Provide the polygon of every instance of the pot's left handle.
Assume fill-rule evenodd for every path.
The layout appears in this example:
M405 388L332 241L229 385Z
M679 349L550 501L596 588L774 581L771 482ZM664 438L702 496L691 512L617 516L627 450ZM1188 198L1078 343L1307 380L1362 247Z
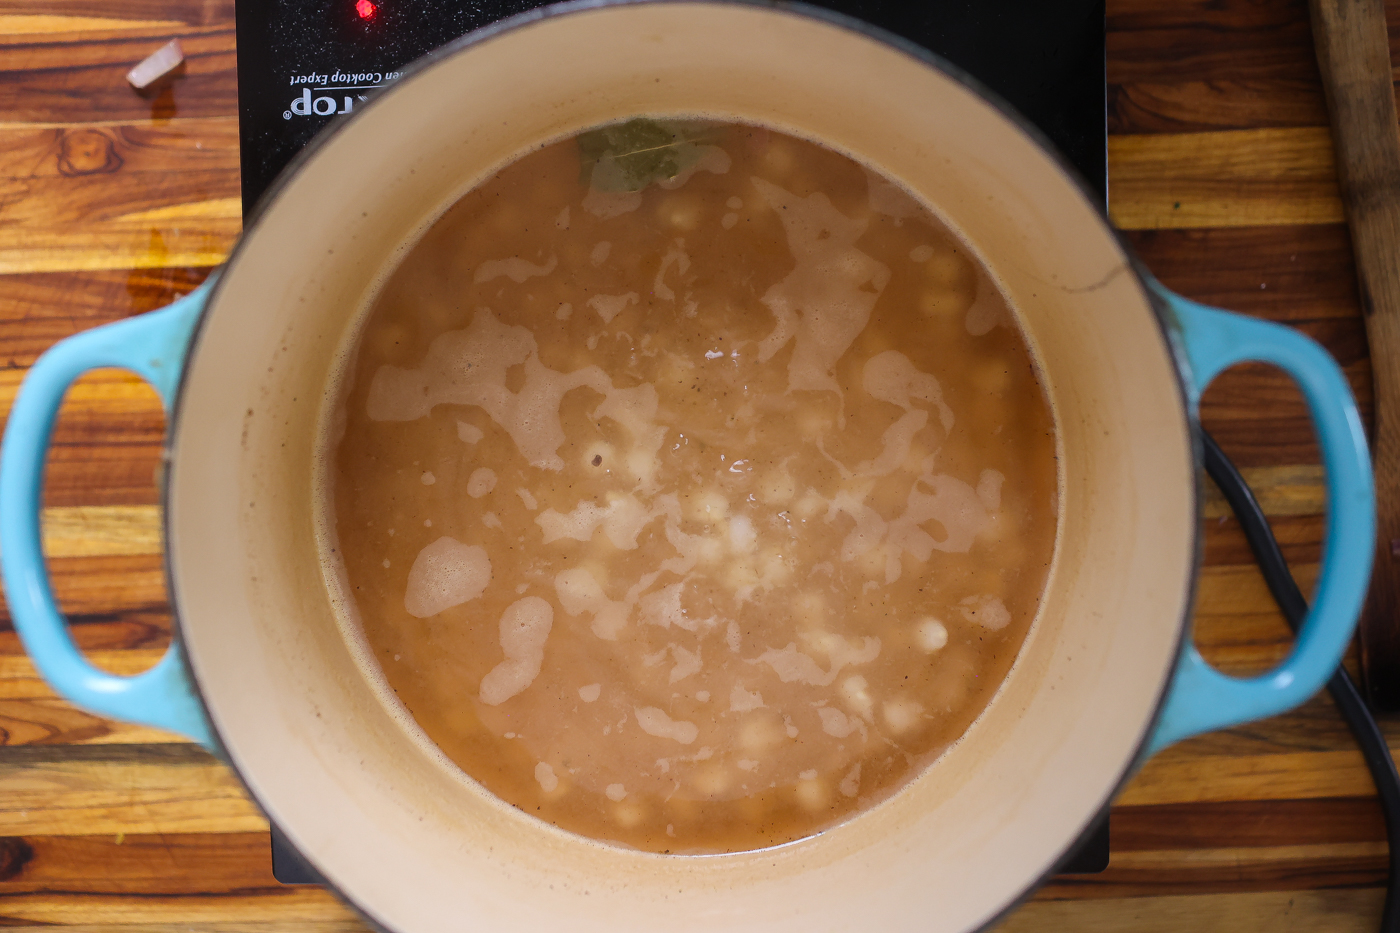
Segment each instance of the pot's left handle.
M43 470L55 418L69 385L83 373L99 367L119 367L138 373L156 389L169 415L192 334L208 297L211 281L167 307L79 333L53 346L33 364L14 401L0 448L0 568L14 625L38 670L58 693L77 705L101 715L171 730L213 749L213 735L187 673L178 642L151 669L134 676L121 676L102 671L88 662L70 636L66 620L55 603L42 552L41 525Z

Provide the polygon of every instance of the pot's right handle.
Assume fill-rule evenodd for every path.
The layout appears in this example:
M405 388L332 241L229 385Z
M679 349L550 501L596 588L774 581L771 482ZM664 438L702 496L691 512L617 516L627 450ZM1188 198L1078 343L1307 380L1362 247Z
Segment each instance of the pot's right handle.
M1325 471L1328 507L1323 557L1316 592L1290 655L1277 669L1253 678L1228 677L1208 665L1192 643L1185 644L1166 702L1149 746L1149 754L1192 735L1278 714L1304 703L1329 680L1341 660L1356 623L1367 590L1374 547L1375 525L1373 478L1363 426L1344 375L1332 357L1314 341L1291 328L1211 308L1189 300L1151 281L1151 287L1179 324L1179 335L1190 369L1188 388L1193 413L1205 388L1221 371L1238 362L1267 362L1279 366L1297 382L1307 402L1317 434Z
M191 337L208 296L210 282L165 308L78 333L49 348L31 367L12 406L0 454L0 568L14 625L36 667L57 693L81 707L101 715L168 729L214 749L213 736L189 677L177 640L155 666L135 676L120 676L98 669L86 660L72 638L52 592L42 551L41 521L43 469L54 421L66 390L83 372L100 367L120 367L140 374L157 390L169 414Z

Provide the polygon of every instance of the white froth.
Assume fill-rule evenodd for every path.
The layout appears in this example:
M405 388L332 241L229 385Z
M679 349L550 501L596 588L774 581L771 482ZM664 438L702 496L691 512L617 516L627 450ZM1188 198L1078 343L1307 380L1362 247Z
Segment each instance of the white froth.
M662 710L656 707L645 707L633 709L639 726L648 735L672 740L687 745L693 743L698 736L698 728L694 723L673 720Z
M545 264L535 264L518 257L487 261L478 267L474 275L474 282L478 284L488 282L499 277L506 277L518 284L530 278L547 275L557 267L557 257L552 254Z
M636 292L629 292L621 295L595 295L587 303L588 307L592 308L607 325L628 305L638 301L638 296Z
M572 307L571 303L565 302L566 303L561 303L555 313L556 320L568 320L572 313Z
M479 698L488 705L499 705L529 687L538 675L543 661L545 643L552 627L554 609L541 597L527 596L513 603L504 612L500 621L500 642L505 658L482 679Z
M558 788L558 779L551 765L545 762L541 762L536 765L534 772L535 779L545 793L551 793Z
M647 509L633 495L613 495L604 507L588 501L581 502L569 513L563 514L552 508L546 510L534 519L543 532L543 544L549 544L565 538L580 541L589 541L600 526L611 543L621 549L628 550L637 548L637 537L653 516L653 512Z
M940 385L933 375L917 370L908 356L898 351L891 350L876 355L866 362L863 371L863 387L872 397L895 404L909 413L914 412L914 400L930 403L937 409L944 432L950 431L954 423L953 413L944 400Z
M578 693L581 700L586 703L590 703L595 701L600 697L601 691L601 684L595 683L596 684L587 685L579 688Z
M989 524L990 516L982 499L971 485L950 475L932 473L927 466L907 495L904 512L888 521L864 501L870 487L839 491L828 503L826 521L844 513L854 519L854 526L843 541L840 555L844 561L868 560L873 557L884 565L886 584L897 581L902 573L899 551L904 550L920 561L927 561L934 550L953 553L968 553L978 534ZM935 521L942 536L936 539L924 525Z
M755 709L763 708L765 705L761 694L756 691L751 692L743 688L741 684L737 681L732 684L730 695L730 711L738 713L748 712Z
M578 615L585 612L592 614L594 618L591 628L596 637L609 641L616 640L628 621L630 607L624 602L610 600L591 573L586 568L572 568L561 572L555 578L555 588L562 608L570 615Z
M976 295L972 304L967 310L964 321L968 333L974 336L982 336L989 332L996 326L1005 322L1006 315L1001 296L993 284L983 271L979 270L976 285Z
M606 191L591 187L581 203L584 210L595 217L606 220L616 216L634 211L641 206L643 198L642 191Z
M423 485L432 485L436 483L436 477L431 471L426 471L421 475L420 480Z
M375 373L368 392L367 415L373 421L411 421L425 416L438 404L478 405L509 434L523 456L534 466L559 471L564 465L557 452L566 438L560 420L560 403L566 393L584 385L606 395L613 391L610 380L598 366L590 366L565 374L547 368L539 361L535 336L527 328L502 324L488 308L479 309L467 329L442 333L432 341L420 367L411 370L384 364ZM525 381L518 393L506 389L506 371L523 364Z
M784 649L768 649L757 658L757 662L768 665L785 684L796 681L813 686L826 686L832 683L841 669L847 666L867 663L874 660L880 652L881 644L879 638L865 637L859 648L851 647L843 637L832 636L826 647L831 666L830 671L823 671L816 661L808 655L798 651L795 644L789 643Z
M906 513L890 523L889 541L908 551L921 560L927 560L930 548L946 552L967 553L978 534L990 519L987 511L976 491L966 482L946 474L929 475L925 473L908 495ZM943 526L945 536L941 541L933 538L920 526L933 519ZM932 494L922 492L921 485L932 488Z
M988 511L994 511L1000 508L1001 491L1005 476L1001 472L990 469L984 469L981 474L976 489L978 496Z
M913 248L910 252L909 258L916 263L924 263L930 260L934 254L934 248L928 245L921 245Z
M664 281L666 275L672 264L676 265L678 273L683 276L688 272L690 265L689 254L683 249L683 240L678 239L668 249L662 260L653 281L653 292L656 297L673 302L676 294Z
M488 468L477 468L470 476L467 486L468 495L474 498L479 498L491 492L497 483L497 477L494 471Z
M693 145L694 159L673 177L659 181L658 186L665 189L673 190L682 186L696 173L703 170L715 174L727 174L732 164L732 159L722 147L710 145ZM689 146L694 144L683 144Z
M695 632L703 628L708 629L718 621L713 617L697 619L687 614L681 603L684 586L684 582L676 582L641 598L640 609L642 621L668 629L672 625L690 632Z
M657 466L657 455L664 442L667 428L656 423L659 409L659 398L655 387L647 382L628 389L613 389L591 414L594 419L608 418L625 429L635 445L625 457L626 466L648 491L655 489L654 477Z
M486 551L480 546L464 544L449 536L444 536L422 548L409 571L404 601L405 611L417 618L426 618L479 597L491 580L491 565Z
M756 176L751 181L781 219L796 266L782 281L769 288L761 300L775 317L775 329L760 342L759 362L766 362L791 341L796 341L788 366L790 390L827 390L842 394L831 370L868 323L871 311L890 278L889 268L856 248L854 244L865 230L866 222L845 217L821 191L802 199Z
M624 785L620 783L608 784L605 790L605 794L612 802L620 802L628 795Z
M608 241L600 241L595 245L590 254L590 262L595 267L599 266L607 260L612 244Z
M993 631L1005 628L1010 623L1010 614L1000 597L987 595L966 597L959 604L963 617Z
M833 707L822 707L817 711L822 723L823 731L836 738L845 738L858 729L860 725L859 721L851 718L841 711Z
M515 491L526 508L533 511L537 508L537 502L534 496L528 489L522 487L518 487Z
M669 676L669 683L673 684L700 671L702 666L701 654L699 650L691 651L674 644L669 647L676 662Z
M844 796L853 797L857 795L859 791L862 762L857 762L845 776L838 787L840 791Z
M868 186L869 203L872 210L890 217L898 223L909 217L916 217L923 213L923 208L905 189L876 172L862 166L865 170Z
M880 477L888 475L905 464L908 459L915 436L927 426L928 413L923 411L910 411L901 417L882 434L881 454L873 460L860 462L852 471L856 477Z
M470 443L474 444L480 441L484 435L483 431L479 428L466 422L457 421L457 432L459 439L466 443Z

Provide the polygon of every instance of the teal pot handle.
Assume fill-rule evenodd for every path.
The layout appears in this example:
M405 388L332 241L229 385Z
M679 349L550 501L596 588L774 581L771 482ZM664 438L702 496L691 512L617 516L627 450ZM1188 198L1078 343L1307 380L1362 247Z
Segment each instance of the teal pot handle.
M1185 737L1278 714L1304 703L1329 680L1340 663L1355 626L1367 590L1376 531L1373 480L1364 429L1344 375L1332 357L1314 341L1290 328L1194 303L1149 280L1174 327L1190 367L1185 381L1193 416L1205 387L1221 372L1237 362L1255 361L1276 364L1298 382L1314 422L1325 470L1328 505L1324 551L1317 588L1290 655L1277 669L1251 679L1226 676L1207 664L1191 641L1185 644L1160 718L1149 745L1149 755Z
M69 385L85 372L98 367L118 367L138 373L158 391L168 415L176 395L187 349L210 292L211 281L165 308L79 333L50 348L30 369L13 404L0 451L0 568L14 625L37 668L56 691L75 704L100 715L167 729L214 748L213 734L195 693L177 640L155 666L136 676L118 676L90 665L72 639L65 619L55 603L42 552L40 519L44 462L58 410Z

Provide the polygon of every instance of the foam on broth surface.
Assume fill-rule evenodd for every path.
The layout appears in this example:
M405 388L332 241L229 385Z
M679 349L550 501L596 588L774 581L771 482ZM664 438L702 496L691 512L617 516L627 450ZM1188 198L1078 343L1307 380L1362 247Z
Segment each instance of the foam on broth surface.
M375 296L342 383L325 473L328 566L389 686L431 739L473 779L521 810L585 836L665 853L754 849L811 835L899 790L969 728L1004 679L1033 619L1054 548L1056 478L1053 424L1026 347L998 289L967 249L925 208L885 178L832 150L761 128L730 124L633 121L534 150L470 192L432 226Z

